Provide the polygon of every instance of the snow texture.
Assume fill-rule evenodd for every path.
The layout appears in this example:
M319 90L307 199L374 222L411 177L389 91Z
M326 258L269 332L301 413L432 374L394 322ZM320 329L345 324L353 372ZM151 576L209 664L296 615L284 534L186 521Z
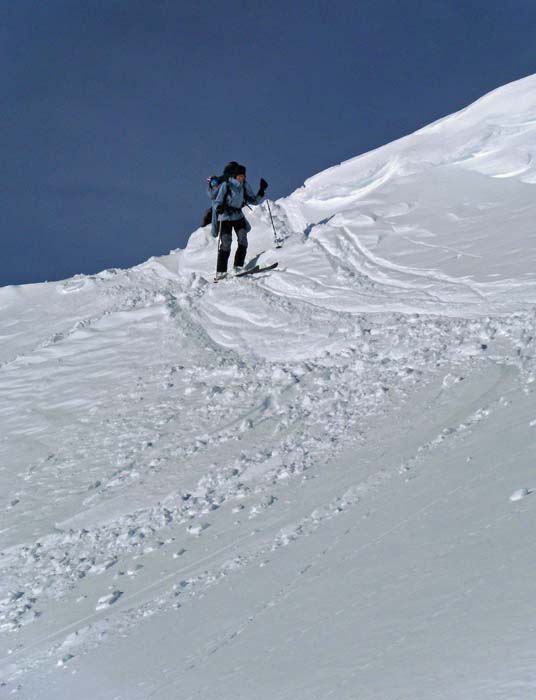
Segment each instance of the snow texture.
M467 108L398 141L317 174L290 196L271 204L280 248L276 250L268 208L262 204L251 213L249 265L279 263L277 270L213 284L217 245L207 228L194 231L186 247L128 270L112 270L59 282L2 288L0 297L0 695L28 700L157 700L165 698L237 700L510 700L536 697L534 590L536 504L527 485L534 484L536 252L534 223L536 219L536 75L498 89Z

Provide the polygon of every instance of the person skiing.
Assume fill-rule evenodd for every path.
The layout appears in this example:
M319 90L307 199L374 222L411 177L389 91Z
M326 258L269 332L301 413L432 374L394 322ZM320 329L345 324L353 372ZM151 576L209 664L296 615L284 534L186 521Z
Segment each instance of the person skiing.
M230 162L224 171L225 181L220 185L213 203L214 208L217 215L219 234L216 280L223 279L227 273L228 260L230 255L232 242L232 230L237 234L238 244L234 259L234 269L237 273L243 268L248 245L247 235L251 227L242 213L242 207L248 204L259 204L264 201L268 183L261 177L258 193L255 195L246 179L246 168L242 165Z

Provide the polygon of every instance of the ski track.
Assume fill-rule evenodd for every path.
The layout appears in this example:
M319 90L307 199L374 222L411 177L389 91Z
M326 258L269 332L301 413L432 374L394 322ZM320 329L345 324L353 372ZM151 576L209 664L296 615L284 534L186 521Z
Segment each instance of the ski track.
M296 194L271 206L281 248L276 253L268 209L260 205L252 214L252 260L280 265L270 274L209 283L216 243L200 230L194 233L187 249L127 270L111 270L58 283L0 290L1 310L20 309L20 319L0 327L7 344L0 363L0 391L10 400L0 407L0 508L6 523L0 530L0 688L23 693L26 672L45 673L139 627L147 618L195 604L209 589L249 568L262 566L276 552L304 541L363 504L380 499L385 487L424 472L429 455L464 440L507 406L510 390L529 391L536 380L534 286L530 263L517 281L505 273L486 282L466 274L464 265L479 264L480 223L497 214L494 199L459 199L467 183L497 193L497 177L513 196L523 198L533 179L533 157L518 144L535 130L533 118L483 126L477 135L454 141L450 153L441 155L435 141L446 130L466 127L471 114L464 111L385 148L340 165L308 180ZM152 688L148 697L163 697L184 673L202 669L213 656L295 594L305 571L312 577L344 539L355 535L362 522L356 515L338 535L257 606L184 657L168 679ZM477 472L360 544L345 560L346 572L358 571L360 554L414 523L484 477ZM407 411L422 428L421 439L402 455L404 442L393 424L393 440L401 442L400 462L383 464L381 421L390 419ZM452 225L453 243L444 244L430 219L453 172L457 198L435 223ZM372 455L369 472L336 471L337 459L351 450ZM496 258L523 254L522 246L501 239ZM411 402L425 388L433 393L421 417ZM423 141L431 146L428 160L416 161L412 150ZM305 496L291 513L283 507L299 486ZM485 390L471 394L472 376L486 377ZM503 141L521 150L501 161ZM456 243L472 222L471 237L462 250ZM443 599L442 615L464 594ZM390 643L396 649L412 631L411 626ZM367 607L366 591L350 604ZM455 391L464 396L461 403L448 402ZM490 467L486 479L502 467Z
M222 357L221 347L204 329L217 326L215 318L209 325L196 306L205 297L206 287L189 293L181 287L163 290L159 287L146 296L116 285L114 294L127 296L104 316L112 327L123 324L122 314L144 309L143 319L159 318L162 349L174 349L178 329L198 362L181 370L166 359L137 371L140 377L129 393L119 391L114 398L118 411L114 420L106 419L93 440L81 425L64 446L68 455L77 443L83 471L90 454L97 464L115 461L116 468L99 479L81 502L90 510L82 527L77 516L53 533L3 551L2 561L3 597L1 611L2 628L13 633L39 621L47 602L75 595L80 580L121 569L121 562L134 557L138 565L155 551L168 549L182 528L204 520L217 527L217 509L248 499L252 516L270 505L270 491L287 479L304 474L315 463L331 459L349 440L360 441L358 425L365 417L383 411L390 391L405 395L424 374L442 364L463 361L465 351L477 362L487 361L478 341L504 336L520 343L528 319L452 320L386 313L373 315L339 314L336 320L299 299L282 300L260 279L243 293L275 311L308 320L309 324L330 324L343 328L344 344L337 350L297 364L256 358L254 363L228 347ZM128 591L114 604L115 633L123 632L143 618L175 603L176 588L170 583L190 571L194 572L228 550L239 551L247 535L169 575ZM28 669L61 652L65 636L82 629L79 642L86 651L102 641L102 621L107 620L111 610L107 607L54 630L11 655L10 662L29 653ZM323 520L343 511L389 477L379 472L368 485L358 486L343 500L341 494L291 529L285 528L261 549L234 557L234 571L261 558L274 547L285 546L321 526ZM24 475L41 493L49 491L52 509L80 498L79 473L74 463L48 466L62 456L52 454L28 468ZM152 396L185 371L190 408L184 431L176 433L176 391L171 402L153 398L140 426L139 415L120 411L125 402ZM124 501L129 490L144 482L148 485L153 504L140 502L140 506L99 525L90 524L101 503L113 513L114 492ZM218 582L227 570L219 565L185 583L189 595ZM172 467L174 461L189 465L192 476L185 491L173 487L179 473ZM223 445L245 442L239 460L232 449L229 461L216 458ZM214 455L210 472L191 468L197 458L204 464ZM65 358L76 334L61 337ZM350 324L361 347L347 338ZM172 422L172 435L165 434L162 427ZM20 488L17 496L23 504L27 494ZM248 315L234 316L235 323L243 323ZM31 374L33 363L25 361L22 366ZM229 405L222 404L226 391L231 393ZM132 434L140 446L132 452ZM153 451L158 455L156 460L144 456ZM62 480L61 488L55 485L55 475ZM412 347L413 339L418 336L422 342ZM26 666L20 662L16 676ZM212 394L218 402L206 402ZM158 478L158 489L150 486Z
M350 540L360 526L360 519L355 519L342 534L334 538L328 546L316 552L313 559L299 570L293 578L282 586L275 596L269 597L258 609L245 611L241 622L216 638L206 640L202 649L197 649L181 660L181 669L173 672L165 684L160 684L147 697L159 697L180 681L185 673L204 667L209 663L211 657L232 642L250 626L261 624L264 616L273 613L276 607L294 595L299 595L298 583L304 574L315 577L314 569L331 552L336 550L342 538ZM388 471L380 472L361 484L353 485L343 494L339 493L328 503L277 535L271 547L272 552L301 538L311 536L327 521L346 513L371 491L377 491L383 483L404 474L426 460L429 452L445 439L445 434L441 434L419 449L417 455ZM480 479L480 475L476 474L469 481L442 494L416 511L409 517L398 521L394 525L363 544L352 552L352 559L359 561L360 554L365 550L373 547L388 537L448 500L457 493L470 487ZM460 425L459 430L450 430L446 433L451 441L453 436L461 437L473 425L501 405L501 400L493 400L493 396L503 384L503 375L516 373L506 367L493 386L476 401L485 405L483 409ZM237 569L243 566L262 562L269 555L270 549L260 549L254 558L242 559ZM366 596L358 597L351 602L350 608L360 608L367 604ZM412 634L409 628L404 635L391 643L393 649ZM297 638L305 636L315 627L311 625L296 632ZM486 405L486 395L490 395L492 404ZM378 658L383 655L385 650L378 653ZM500 471L498 465L492 472Z

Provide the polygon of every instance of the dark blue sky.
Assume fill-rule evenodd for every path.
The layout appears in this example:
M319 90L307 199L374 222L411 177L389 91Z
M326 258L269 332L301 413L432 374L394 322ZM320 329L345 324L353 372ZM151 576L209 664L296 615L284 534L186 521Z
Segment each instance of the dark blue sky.
M270 198L285 196L318 171L390 141L462 107L496 87L536 71L536 3L532 0L363 0L320 2L209 0L187 3L181 0L1 0L0 46L2 254L0 258L0 286L96 272L108 267L127 267L185 244L208 203L204 190L205 178L233 158L248 165L248 177L255 185L261 175L270 182Z

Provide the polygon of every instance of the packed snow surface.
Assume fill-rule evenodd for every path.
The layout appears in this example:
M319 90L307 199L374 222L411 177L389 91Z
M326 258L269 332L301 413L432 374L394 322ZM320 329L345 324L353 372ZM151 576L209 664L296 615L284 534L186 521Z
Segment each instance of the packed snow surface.
M507 700L536 698L535 574L536 488L535 314L536 302L536 76L494 91L471 106L398 141L320 173L293 194L270 205L281 249L276 246L266 203L247 214L252 224L248 265L280 262L276 271L213 283L217 245L206 228L194 231L186 248L130 269L0 290L0 696L45 700L213 700Z

